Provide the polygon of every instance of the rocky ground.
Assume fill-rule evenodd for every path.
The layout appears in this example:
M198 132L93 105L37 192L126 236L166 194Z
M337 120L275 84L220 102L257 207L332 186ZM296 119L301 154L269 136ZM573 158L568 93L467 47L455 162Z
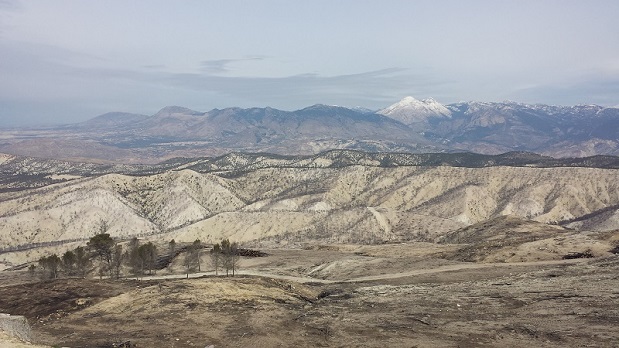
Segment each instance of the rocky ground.
M619 340L619 256L609 253L595 258L540 260L530 259L523 262L463 262L453 257L463 246L451 244L410 243L372 246L338 245L318 246L304 250L265 250L270 256L257 258L244 258L241 262L242 275L231 278L209 275L188 279L170 278L169 271L161 271L151 279L114 281L93 279L62 279L40 282L23 272L0 272L0 312L25 315L32 325L36 344L76 347L108 347L127 342L139 347L206 347L289 347L294 346L355 347L523 347L614 347ZM172 263L172 273L181 273L179 266Z

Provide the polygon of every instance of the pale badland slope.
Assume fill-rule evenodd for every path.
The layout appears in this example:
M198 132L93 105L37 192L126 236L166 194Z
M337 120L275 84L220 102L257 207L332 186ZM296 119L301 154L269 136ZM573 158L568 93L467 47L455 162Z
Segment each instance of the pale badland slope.
M380 167L373 164L322 168L315 161L295 167L280 167L201 173L188 169L173 170L151 175L129 175L113 174L69 179L38 188L0 192L0 229L3 269L29 260L37 254L23 252L34 247L82 242L104 230L120 240L137 236L162 241L192 241L198 238L206 243L228 238L249 245L290 247L312 242L331 243L372 243L410 241L440 241L449 232L499 216L510 215L543 223L604 231L618 229L619 173L613 169L501 167L472 168L441 166Z

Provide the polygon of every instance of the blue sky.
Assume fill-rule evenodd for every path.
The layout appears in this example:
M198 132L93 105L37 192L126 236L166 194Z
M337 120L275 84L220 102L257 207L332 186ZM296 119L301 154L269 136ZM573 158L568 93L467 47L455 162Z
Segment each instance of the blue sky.
M37 0L0 0L0 126L54 124L81 121L109 111L121 111L152 114L166 105L179 105L202 111L233 106L248 107L271 107L292 110L319 103L380 109L410 94L419 99L432 97L444 104L465 100L492 101L512 100L519 102L567 105L582 104L619 105L619 1L522 0L412 1L354 1L350 0L274 1L205 1L109 0L103 1Z

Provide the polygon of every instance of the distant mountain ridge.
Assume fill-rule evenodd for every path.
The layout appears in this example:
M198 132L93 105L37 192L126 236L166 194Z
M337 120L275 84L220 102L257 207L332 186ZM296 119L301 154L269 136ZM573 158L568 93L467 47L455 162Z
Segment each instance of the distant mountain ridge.
M498 155L484 155L467 152L463 153L425 153L421 154L405 153L374 153L355 150L330 150L313 155L281 155L265 153L243 153L237 152L215 157L174 158L152 165L103 164L17 156L0 153L0 191L18 191L28 187L38 187L79 177L89 177L110 174L118 174L139 176L160 174L170 171L190 170L205 174L210 173L229 173L225 175L264 169L303 168L337 169L358 166L379 168L418 167L434 167L441 166L471 168L505 167L552 168L570 167L608 169L619 169L619 156L597 156L578 158L554 158L526 152L511 152Z
M294 111L285 111L272 108L225 108L201 112L178 106L167 106L152 116L123 113L108 113L78 124L66 126L50 131L28 130L28 136L13 132L0 143L0 152L19 155L69 159L92 159L110 162L141 163L155 163L167 158L184 157L216 156L236 151L308 155L332 149L350 149L374 152L458 152L467 151L484 154L498 154L513 151L527 151L555 157L581 157L597 155L619 155L619 109L592 105L563 106L533 105L510 102L463 102L444 105L433 99L418 100L412 97L405 97L401 101L376 112L360 108L349 108L318 104Z
M129 126L136 123L143 121L150 117L146 115L118 112L111 112L96 117L84 122L79 123L75 125L76 127L89 128L108 128L123 126Z

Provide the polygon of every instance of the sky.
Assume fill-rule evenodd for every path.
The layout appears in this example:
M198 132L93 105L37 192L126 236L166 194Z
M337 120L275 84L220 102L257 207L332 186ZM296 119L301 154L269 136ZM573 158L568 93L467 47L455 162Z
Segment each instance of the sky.
M564 105L591 104L618 106L619 98L619 0L434 0L430 1L298 0L196 1L122 0L89 1L65 0L0 0L0 126L46 125L79 122L107 112L118 111L151 115L167 105L178 105L201 111L229 107L272 107L291 111L318 103L381 109L409 95L419 99L431 97L444 104L462 101L505 101Z

